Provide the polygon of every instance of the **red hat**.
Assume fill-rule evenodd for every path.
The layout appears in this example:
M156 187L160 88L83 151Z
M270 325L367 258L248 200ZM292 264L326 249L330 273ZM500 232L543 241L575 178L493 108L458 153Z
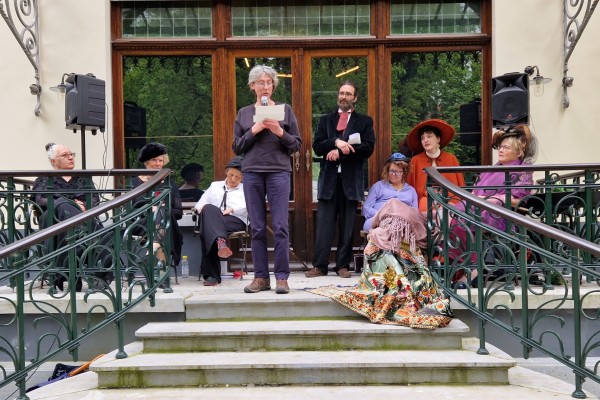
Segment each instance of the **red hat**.
M446 122L440 119L429 119L417 124L409 133L406 138L408 146L412 151L414 155L424 152L424 149L421 143L421 133L427 128L433 128L433 130L439 132L440 142L440 148L444 148L453 139L456 134L456 132L454 128Z

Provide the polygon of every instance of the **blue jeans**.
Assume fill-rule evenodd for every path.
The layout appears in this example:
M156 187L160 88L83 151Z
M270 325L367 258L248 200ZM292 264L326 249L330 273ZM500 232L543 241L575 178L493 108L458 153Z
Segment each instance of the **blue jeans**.
M290 172L283 171L279 172L245 172L243 176L243 188L251 227L252 239L251 247L255 278L269 278L267 243L267 209L265 201L265 196L269 203L274 237L274 273L277 280L287 280L289 276L289 231L288 216L290 189Z

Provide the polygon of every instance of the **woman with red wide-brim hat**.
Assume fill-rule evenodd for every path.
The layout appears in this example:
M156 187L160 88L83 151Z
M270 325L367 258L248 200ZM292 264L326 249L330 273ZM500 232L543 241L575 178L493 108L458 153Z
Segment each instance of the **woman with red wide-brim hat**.
M424 212L427 210L427 196L426 187L427 177L423 169L431 166L440 167L460 166L456 157L452 154L442 150L445 146L449 144L456 134L455 129L446 122L440 119L430 119L421 122L414 127L407 136L407 143L413 154L410 164L411 168L406 180L416 190L419 204L419 209ZM457 186L465 186L465 181L462 173L444 173L443 176Z

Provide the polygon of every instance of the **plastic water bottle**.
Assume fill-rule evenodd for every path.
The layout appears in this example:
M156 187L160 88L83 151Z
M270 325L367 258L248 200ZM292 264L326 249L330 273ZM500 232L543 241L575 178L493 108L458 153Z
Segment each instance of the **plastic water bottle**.
M189 276L189 267L188 256L184 256L182 257L181 266L181 274L182 278L188 278Z

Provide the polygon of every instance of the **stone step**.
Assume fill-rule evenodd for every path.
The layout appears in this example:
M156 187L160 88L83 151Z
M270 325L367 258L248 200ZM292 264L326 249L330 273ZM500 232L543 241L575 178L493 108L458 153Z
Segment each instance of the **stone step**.
M202 294L195 293L185 300L186 314L187 321L214 319L242 319L315 318L328 317L333 318L340 317L357 316L355 312L337 303L331 299L301 290L293 290L285 296L275 294L274 290L250 294L243 293L241 289L239 292L231 292L216 296L214 292L208 291ZM251 280L246 280L244 284L249 284Z
M93 399L112 400L135 399L161 400L168 399L202 399L237 400L260 399L295 400L329 400L333 399L356 400L386 399L391 397L401 399L418 399L425 398L450 400L481 399L572 400L573 386L563 381L522 368L516 367L510 370L511 379L516 376L514 385L471 385L467 386L451 385L379 385L357 386L257 386L160 388L97 389L97 375L92 372L84 373L43 387L27 394L31 400L70 400ZM593 394L587 393L588 399L598 399Z
M127 348L129 357L122 359L106 356L93 364L91 370L98 374L98 388L178 387L266 385L395 385L442 384L467 385L508 384L508 370L517 364L509 357L500 357L489 355L479 355L467 350L446 350L426 351L404 350L379 351L365 350L331 352L315 351L235 352L171 353L142 353L142 343L137 343Z
M150 323L136 331L136 337L144 342L144 353L187 352L312 350L383 350L422 349L426 350L447 349L462 349L462 337L468 333L469 327L456 318L445 328L434 330L417 330L402 326L373 324L363 318L359 319L312 320L242 321L171 322L159 323Z

